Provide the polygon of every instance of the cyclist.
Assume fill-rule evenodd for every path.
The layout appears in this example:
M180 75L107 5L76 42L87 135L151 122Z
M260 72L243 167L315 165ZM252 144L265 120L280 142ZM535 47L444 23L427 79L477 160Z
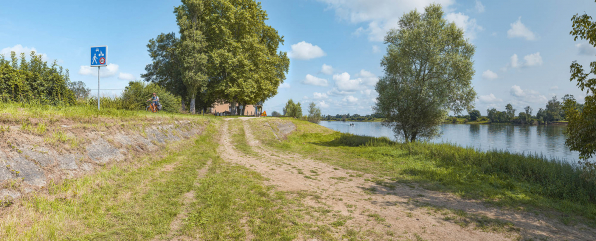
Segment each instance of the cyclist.
M159 106L159 97L155 94L157 93L153 93L153 96L148 100L146 101L152 101L152 102L155 106L157 109Z

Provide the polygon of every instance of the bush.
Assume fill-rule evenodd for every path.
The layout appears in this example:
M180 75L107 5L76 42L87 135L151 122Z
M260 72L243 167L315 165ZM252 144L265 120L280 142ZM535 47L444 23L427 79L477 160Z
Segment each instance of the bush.
M278 117L282 116L279 112L275 111L273 111L272 114L273 117Z
M152 97L152 93L156 93L160 100L162 107L162 111L171 112L180 112L180 105L181 101L180 98L175 96L169 92L164 88L154 83L148 84L138 81L131 81L127 87L122 95L122 108L132 110L144 110L150 103L146 101Z
M66 86L69 81L69 77L68 70L64 71L62 67L58 66L55 61L50 67L47 62L43 61L41 55L37 55L32 51L30 55L30 61L27 61L24 53L21 54L19 62L16 56L15 52L11 52L11 61L6 60L0 54L0 101L7 102L18 102L22 103L59 105L63 104L70 105L75 103L75 94Z

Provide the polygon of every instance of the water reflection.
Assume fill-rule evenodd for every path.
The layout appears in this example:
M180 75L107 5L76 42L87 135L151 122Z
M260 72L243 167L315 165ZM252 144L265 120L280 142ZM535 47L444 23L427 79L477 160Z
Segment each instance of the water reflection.
M547 157L573 162L577 161L579 156L578 152L571 151L564 145L565 141L565 125L533 126L493 125L480 125L476 124L472 125L458 124L442 124L441 129L442 135L429 141L434 142L448 142L463 146L473 147L482 150L500 149L518 153L543 155ZM321 125L340 132L379 137L384 136L396 141L396 139L391 129L383 126L378 122L353 122L355 126L350 126L350 122L333 122L321 121Z

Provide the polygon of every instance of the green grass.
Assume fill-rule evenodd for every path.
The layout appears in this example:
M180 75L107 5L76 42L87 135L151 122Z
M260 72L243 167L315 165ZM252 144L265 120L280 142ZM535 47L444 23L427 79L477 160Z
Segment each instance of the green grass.
M181 210L182 204L180 196L190 191L197 177L197 170L203 167L208 160L214 157L212 134L216 132L212 126L206 134L194 142L184 143L174 149L167 150L165 157L153 156L137 161L104 169L95 174L78 179L68 180L62 183L49 185L49 195L37 195L23 200L11 207L11 211L0 223L0 239L11 240L56 240L69 239L86 240L90 239L109 240L145 240L168 233L170 223Z
M233 142L235 148L239 150L243 153L247 155L252 156L256 155L256 154L248 144L247 141L245 131L243 125L243 121L238 119L233 119L235 120L229 120L228 123L228 130L232 135L232 144Z
M501 151L484 152L447 144L417 143L408 144L392 142L386 138L372 138L339 133L320 126L303 121L286 119L297 124L297 131L288 136L288 140L280 142L264 140L263 143L280 150L300 153L311 158L344 168L372 174L389 179L397 183L418 183L427 189L451 192L466 198L480 199L498 206L516 209L540 209L548 212L554 210L586 218L588 223L594 225L596 218L596 183L585 180L581 170L567 163L550 160L540 156L527 156ZM262 125L261 120L253 121L254 126Z

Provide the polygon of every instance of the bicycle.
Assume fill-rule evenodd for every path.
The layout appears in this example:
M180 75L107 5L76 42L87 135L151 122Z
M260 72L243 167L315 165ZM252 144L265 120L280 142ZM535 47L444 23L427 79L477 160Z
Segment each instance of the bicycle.
M157 105L154 105L156 104L152 102L149 106L146 107L146 111L152 111L150 112L155 113L159 111Z

